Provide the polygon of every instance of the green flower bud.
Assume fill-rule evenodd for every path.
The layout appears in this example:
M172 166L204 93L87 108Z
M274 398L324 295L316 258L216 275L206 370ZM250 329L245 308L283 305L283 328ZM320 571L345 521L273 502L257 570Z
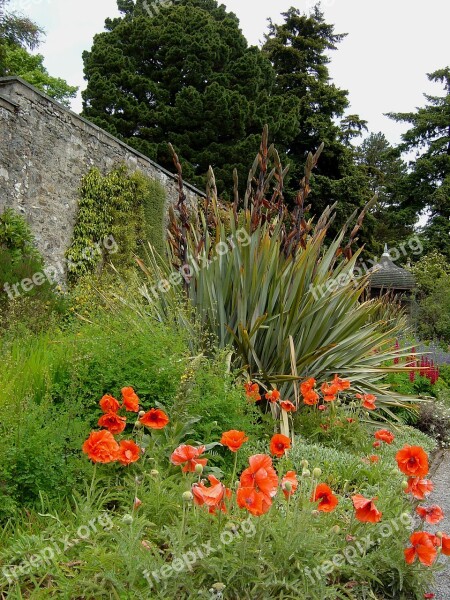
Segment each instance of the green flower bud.
M195 473L200 475L201 474L202 474L204 469L203 465L199 464L198 463L195 467Z
M290 481L286 481L284 485L284 490L288 491L286 492L291 492L292 490L292 483Z
M187 502L191 502L193 499L193 494L189 491L185 491L182 495L183 501Z
M141 418L146 414L145 411L141 410L140 412L139 410L138 417Z
M408 488L408 482L407 480L403 480L401 484L402 489L405 490Z
M331 530L333 533L337 534L339 533L341 529L339 525L336 525L332 527Z
M302 472L302 477L303 477L307 478L311 476L311 472L307 469L304 469Z
M159 476L159 471L155 469L153 469L150 471L150 475L155 478Z
M138 429L142 428L143 426L143 424L138 420L137 420L134 425L135 428Z
M304 459L304 460L301 461L301 466L305 468L307 468L309 465L308 461Z
M320 478L322 474L322 470L319 468L317 467L313 469L313 476L315 479L319 479Z
M320 511L316 509L312 511L311 514L314 518L316 518L320 516Z
M126 524L131 524L133 522L133 518L132 515L128 514L125 514L122 518L122 522Z

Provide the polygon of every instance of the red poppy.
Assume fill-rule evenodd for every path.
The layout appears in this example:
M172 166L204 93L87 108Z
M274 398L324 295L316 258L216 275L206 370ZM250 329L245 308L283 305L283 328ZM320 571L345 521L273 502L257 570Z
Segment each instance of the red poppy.
M324 405L320 405L319 407L318 405L318 410L323 411L327 410L328 408L328 406Z
M450 556L450 536L445 535L447 534L442 534L441 540L441 544L440 545L442 554L447 555L445 556Z
M242 472L240 479L240 486L244 488L254 487L265 495L269 501L276 494L278 486L278 476L272 465L272 460L268 455L262 454L254 455L249 458L249 467Z
M348 417L346 418L347 422L351 424L351 423L355 422L355 419L351 418L352 417Z
M203 482L193 484L192 489L192 493L194 497L194 502L200 506L206 505L208 508L210 513L213 514L218 510L226 512L225 504L224 503L225 497L231 497L231 490L227 489L215 476L211 475L208 478L210 485L208 488Z
M101 431L93 431L84 443L82 447L83 452L87 454L90 459L94 462L105 463L109 463L116 460L119 446L110 431L103 430Z
M126 387L121 389L123 404L127 411L132 412L139 412L139 399L132 387Z
M332 384L338 388L338 391L343 391L349 388L351 384L349 380L345 380L338 377L338 375L335 375Z
M130 440L122 440L119 445L118 460L122 465L126 466L137 461L140 457L141 453L141 449L139 447L134 441Z
M184 472L194 472L197 464L204 466L207 464L207 459L198 458L205 452L205 446L194 447L189 445L182 444L173 452L170 459L171 463L177 466L185 465L182 470Z
M385 429L381 429L381 430L376 431L374 435L375 439L384 442L388 444L391 444L394 440L394 436L390 431Z
M356 519L362 522L368 522L375 523L381 521L382 514L376 507L374 503L377 499L376 497L371 499L366 499L363 495L358 494L351 497L356 511L355 514Z
M429 524L436 524L440 522L443 518L444 514L441 508L436 505L428 507L424 507L418 506L416 509L416 513Z
M239 507L247 509L252 515L257 516L267 513L271 506L272 501L266 497L264 493L258 492L254 487L239 487L237 491L237 503Z
M380 447L381 445L381 441L377 440L374 442L373 443L373 447L376 448Z
M303 394L303 400L304 404L309 405L315 405L319 402L319 397L318 393L313 390L311 390Z
M297 489L298 485L297 477L295 471L288 471L282 479L281 483L281 487L284 495L287 500L292 494L294 494ZM290 490L286 490L286 483L289 483Z
M221 438L220 443L229 448L229 451L236 452L240 449L244 442L248 441L248 437L246 437L244 432L236 430L231 430L223 433Z
M405 559L408 564L412 564L417 557L421 563L427 566L431 566L436 558L437 552L435 544L436 540L436 537L426 532L421 531L413 533L410 537L410 541L412 546L404 550Z
M282 401L280 404L281 408L287 412L294 412L296 411L296 407L295 406L292 402L288 401Z
M434 485L431 480L422 479L418 477L410 477L408 480L408 486L405 491L407 493L411 493L413 497L417 499L422 500L433 491Z
M163 429L169 423L169 419L166 413L159 409L152 409L144 414L139 420L143 425L152 429Z
M336 507L338 503L338 499L333 493L331 489L328 485L322 483L317 486L314 493L311 498L311 502L315 502L319 501L317 509L323 512L332 512Z
M261 396L259 392L259 385L256 383L246 382L244 386L246 392L246 396L250 399L256 402L257 401L261 400Z
M313 378L309 378L309 379L303 382L300 386L300 390L302 395L304 396L310 392L312 391L316 384L316 380Z
M356 398L361 399L363 400L362 405L364 407L368 410L375 410L376 408L375 403L377 399L377 397L371 394L355 394Z
M125 429L126 423L126 417L122 417L118 415L114 412L110 412L103 415L99 418L98 423L99 426L108 429L113 435L119 434Z
M267 400L272 403L277 402L280 398L280 392L277 390L270 390L272 391L268 391L265 395L266 400Z
M379 456L375 455L370 455L369 458L370 462L375 463L379 461Z
M329 402L333 402L336 398L336 396L339 391L339 386L334 384L329 385L328 383L324 383L321 387L321 391L323 392L324 396L324 401Z
M279 458L285 454L286 450L290 449L291 445L290 439L286 436L282 434L276 434L271 438L270 449L271 454Z
M418 446L410 446L406 445L404 448L398 451L395 457L400 471L409 476L422 477L427 475L429 469L428 460L428 456L422 448Z
M112 396L110 395L104 395L100 401L99 403L101 408L103 412L107 413L112 412L116 412L119 410L120 406L119 402Z
M424 599L428 599L429 600L435 598L435 594L433 593L424 593Z

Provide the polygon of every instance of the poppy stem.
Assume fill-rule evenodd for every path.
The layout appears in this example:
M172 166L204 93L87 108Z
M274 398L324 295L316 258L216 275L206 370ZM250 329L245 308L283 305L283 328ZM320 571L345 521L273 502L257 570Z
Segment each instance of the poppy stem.
M230 486L233 487L235 475L236 475L237 465L237 458L238 452L235 452L234 464L233 469Z
M94 467L93 474L89 491L89 499L91 499L94 490L94 486L96 477L97 463L94 463Z

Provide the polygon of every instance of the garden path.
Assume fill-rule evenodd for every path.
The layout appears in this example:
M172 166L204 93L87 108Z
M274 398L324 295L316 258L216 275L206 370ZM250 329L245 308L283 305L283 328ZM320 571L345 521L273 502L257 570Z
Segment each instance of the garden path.
M430 498L431 503L440 506L444 512L444 519L436 526L430 529L430 531L436 531L436 527L446 533L450 533L450 450L443 450L438 453L433 462L431 477L434 484L434 490ZM435 595L433 600L450 600L450 562L448 558L443 556L438 561L445 567L436 574L434 589L432 591Z

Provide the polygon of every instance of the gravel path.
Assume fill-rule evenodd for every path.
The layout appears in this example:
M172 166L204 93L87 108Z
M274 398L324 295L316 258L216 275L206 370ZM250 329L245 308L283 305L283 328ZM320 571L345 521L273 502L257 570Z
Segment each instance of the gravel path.
M440 530L448 534L450 533L450 450L446 450L439 453L432 466L431 474L431 478L434 484L434 491L423 505L438 505L444 510L444 518L439 524L428 528L433 532ZM434 600L450 600L450 562L449 557L444 556L439 558L439 562L444 565L444 569L438 572L436 576L434 588L432 591L435 595Z

